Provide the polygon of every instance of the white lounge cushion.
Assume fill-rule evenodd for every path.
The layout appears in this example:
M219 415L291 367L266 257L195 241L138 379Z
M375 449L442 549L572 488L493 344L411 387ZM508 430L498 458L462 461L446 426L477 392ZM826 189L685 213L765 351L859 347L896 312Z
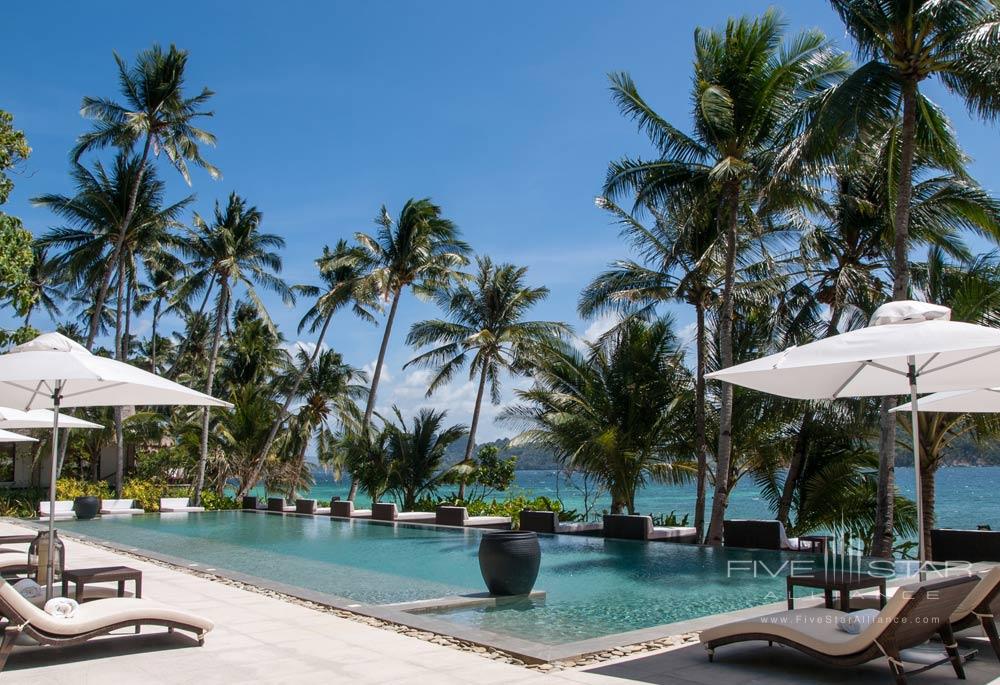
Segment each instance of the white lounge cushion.
M84 602L100 599L117 598L117 587L112 587L101 585L92 585L88 584L84 588L83 598ZM28 598L31 602L40 608L45 604L45 586L39 586L43 588L41 596L37 598ZM70 582L66 596L75 599L75 584ZM55 595L58 596L62 594L62 587L61 583L56 583L54 590ZM134 593L127 591L124 594L126 598L132 598Z
M465 519L465 525L474 527L477 526L502 525L511 523L511 517L499 516L470 516Z
M372 515L372 509L353 509L351 514L351 518L370 518Z
M174 509L179 508L187 507L191 505L190 498L186 497L176 497L172 498L160 498L160 508L169 507Z
M143 509L135 507L135 501L132 499L108 499L102 501L102 505L100 511L101 515L124 514L138 514L145 513Z
M654 527L648 538L652 540L658 539L663 540L693 538L697 535L697 529L693 527L669 526L662 526L658 527Z
M160 511L163 512L186 512L190 513L197 512L204 512L205 508L200 506L196 507L192 506L165 507L161 506Z
M396 520L405 521L436 521L436 515L432 512L397 512L396 516Z
M76 517L73 508L74 502L71 500L57 500L55 503L55 519L67 519ZM50 518L49 513L50 503L47 499L46 501L40 501L38 510L40 519L48 520Z
M212 630L214 626L211 620L146 599L126 598L109 598L86 603L80 606L72 618L64 619L50 616L17 593L7 582L0 585L0 595L36 629L55 635L70 636L104 628L122 622L149 620L170 621L191 626L204 632Z
M321 515L326 515L330 514L331 510L330 507L317 507L315 511L316 514Z

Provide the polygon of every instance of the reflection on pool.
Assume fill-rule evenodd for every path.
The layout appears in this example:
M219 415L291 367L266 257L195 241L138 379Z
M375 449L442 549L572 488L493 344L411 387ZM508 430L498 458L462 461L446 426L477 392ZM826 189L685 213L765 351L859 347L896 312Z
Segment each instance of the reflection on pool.
M166 514L60 522L58 527L105 540L371 604L385 604L485 591L477 560L479 531L369 524L332 519L233 512L210 512L202 514ZM501 634L555 645L724 612L782 600L791 561L822 563L822 557L772 552L709 548L679 544L634 542L563 536L540 536L542 560L536 588L547 593L544 602L523 601L493 609L478 607L434 614L436 618Z

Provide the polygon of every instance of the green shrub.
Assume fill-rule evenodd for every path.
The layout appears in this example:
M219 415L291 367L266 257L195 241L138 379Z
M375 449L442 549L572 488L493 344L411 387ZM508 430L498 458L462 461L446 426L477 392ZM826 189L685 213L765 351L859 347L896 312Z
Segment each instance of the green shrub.
M79 479L67 478L61 478L57 480L56 495L56 500L72 500L77 497L90 496L100 497L102 499L109 499L114 497L112 489L108 483L104 481L93 482Z
M224 510L239 509L240 505L235 498L227 495L220 495L213 491L203 489L202 494L201 504L207 510Z
M516 528L519 524L519 515L523 509L553 511L559 515L559 519L563 521L574 521L580 518L575 510L566 511L560 501L541 496L532 498L525 495L513 493L502 499L476 499L463 501L454 496L442 498L438 497L425 497L416 503L415 510L422 511L433 511L438 505L465 506L470 516L510 516Z
M33 518L37 517L38 503L48 496L43 488L26 488L28 489L0 490L0 516L23 518Z

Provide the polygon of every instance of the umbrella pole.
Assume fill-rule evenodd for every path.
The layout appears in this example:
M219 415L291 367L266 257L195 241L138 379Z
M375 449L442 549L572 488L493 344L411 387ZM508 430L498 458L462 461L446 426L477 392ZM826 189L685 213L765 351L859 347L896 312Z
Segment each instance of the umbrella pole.
M46 574L46 601L52 598L54 582L54 531L58 449L58 426L62 384L61 381L56 381L52 397L53 403L53 420L52 451L50 469L50 490L49 527L47 545Z
M909 356L908 361L908 374L910 386L911 416L911 438L913 453L916 482L916 502L918 525L918 567L919 581L926 580L925 567L926 559L922 483L919 438L919 416L917 390L917 375L914 356Z

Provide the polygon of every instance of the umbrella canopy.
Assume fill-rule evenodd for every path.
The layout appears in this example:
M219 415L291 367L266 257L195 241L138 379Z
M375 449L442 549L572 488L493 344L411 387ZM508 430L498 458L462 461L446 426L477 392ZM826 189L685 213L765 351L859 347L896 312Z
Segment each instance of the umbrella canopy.
M0 405L23 409L52 408L56 384L60 385L60 407L146 405L185 405L230 406L230 404L119 361L94 355L77 343L57 332L44 334L0 357Z
M59 415L59 407L149 405L193 405L230 407L230 404L119 361L93 355L81 345L56 332L50 332L16 347L0 357L0 404L29 411L40 408L53 408L49 497L51 510L55 511ZM46 598L50 598L53 585L53 569L54 517L49 517L49 526Z
M1000 413L1000 387L936 393L919 398L918 411L927 412L984 413ZM911 403L907 403L893 409L894 412L911 411Z
M13 429L42 428L50 428L53 424L54 418L54 412L46 409L38 409L25 412L20 410L7 407L0 407L0 428ZM60 415L59 420L60 428L104 428L101 425L70 416Z
M922 568L925 557L917 416L918 406L917 393L962 390L1000 386L1000 329L950 321L950 308L913 301L888 302L875 312L868 327L833 336L708 374L706 378L727 382L774 394L797 399L834 399L844 397L910 395L919 529L919 558Z
M37 440L28 436L23 435L0 429L0 443L17 442L37 442Z

